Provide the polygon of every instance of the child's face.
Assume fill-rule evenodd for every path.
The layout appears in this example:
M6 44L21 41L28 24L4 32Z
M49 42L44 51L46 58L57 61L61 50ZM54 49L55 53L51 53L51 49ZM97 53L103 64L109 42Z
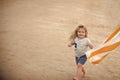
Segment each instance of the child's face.
M84 39L86 34L84 28L79 28L77 32L77 34L78 38L82 39L83 37Z

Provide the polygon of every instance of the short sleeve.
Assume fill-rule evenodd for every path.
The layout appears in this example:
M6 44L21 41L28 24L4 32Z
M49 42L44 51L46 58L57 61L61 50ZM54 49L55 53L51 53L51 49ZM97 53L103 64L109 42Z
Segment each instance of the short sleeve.
M88 37L87 39L87 44L89 45L93 45L90 39Z

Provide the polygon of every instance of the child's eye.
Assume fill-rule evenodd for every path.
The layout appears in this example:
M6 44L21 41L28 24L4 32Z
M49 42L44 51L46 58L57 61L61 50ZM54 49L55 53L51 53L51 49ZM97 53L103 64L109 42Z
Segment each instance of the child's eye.
M86 33L84 31L80 31L77 33Z
M84 33L86 32L81 32Z

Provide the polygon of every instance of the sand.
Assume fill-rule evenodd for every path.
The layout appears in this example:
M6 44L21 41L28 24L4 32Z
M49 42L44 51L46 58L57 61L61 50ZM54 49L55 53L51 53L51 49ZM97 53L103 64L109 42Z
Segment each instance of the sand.
M91 40L94 44L94 46L99 46L106 38L110 33L116 29L119 24L120 20L120 9L119 11L120 5L120 0L0 0L0 56L0 80L72 80L72 79L76 72L76 67L74 59L74 47L69 48L68 46L67 48L68 39L72 31L80 24L81 24L85 25L88 29L88 35ZM86 77L80 79L83 80L120 80L120 57L119 59L120 53L120 47L119 47L114 50L110 52L108 53L110 53L100 64L96 65L91 64L88 60L84 66L86 68L87 72Z

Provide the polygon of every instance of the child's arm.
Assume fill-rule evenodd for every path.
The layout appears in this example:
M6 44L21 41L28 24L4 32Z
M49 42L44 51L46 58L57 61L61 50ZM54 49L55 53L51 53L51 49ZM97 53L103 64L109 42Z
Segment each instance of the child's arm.
M93 44L90 44L88 45L90 49L93 49L94 48Z
M69 41L68 46L68 47L72 47L74 45L73 41Z
M88 39L88 45L90 49L93 49L94 47L92 42Z

